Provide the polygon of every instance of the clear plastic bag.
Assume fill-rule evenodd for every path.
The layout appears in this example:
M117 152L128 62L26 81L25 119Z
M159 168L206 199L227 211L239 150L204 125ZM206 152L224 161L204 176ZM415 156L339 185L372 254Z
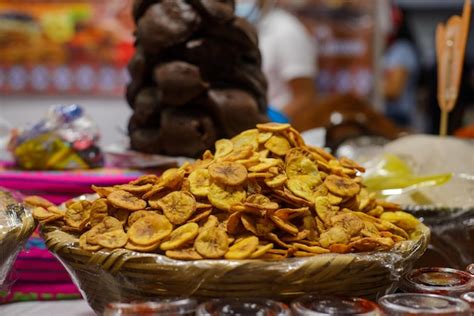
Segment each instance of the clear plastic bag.
M16 257L34 230L36 226L35 222L29 209L19 203L17 198L14 198L16 194L0 188L0 291L6 291L10 284L11 280L8 279L9 273Z
M103 165L103 154L98 146L99 134L97 126L84 112L82 108L78 105L61 105L51 107L46 116L30 128L25 128L15 133L11 141L11 149L17 165L23 169L34 170L52 170L85 169L99 167Z

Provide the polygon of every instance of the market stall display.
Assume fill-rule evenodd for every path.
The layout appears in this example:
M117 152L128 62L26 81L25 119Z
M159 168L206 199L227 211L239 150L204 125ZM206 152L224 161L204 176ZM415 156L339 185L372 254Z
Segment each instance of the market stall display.
M102 311L106 303L123 299L140 299L164 296L189 295L200 297L227 296L231 297L252 296L288 299L306 293L321 292L372 297L391 289L400 271L421 255L426 247L429 231L413 217L400 211L397 205L370 198L362 188L357 173L361 166L349 159L337 159L320 148L306 147L299 134L289 125L268 123L244 132L231 139L223 139L216 142L216 153L206 152L201 161L166 171L161 178L145 176L126 184L113 187L93 187L98 195L88 202L85 198L67 203L64 209L54 207L33 209L36 218L44 223L43 232L47 245L69 269L94 310ZM390 213L386 220L380 217Z
M259 51L256 31L246 20L234 16L234 0L218 1L194 0L196 1L163 1L157 2L135 1L133 13L137 27L136 32L136 51L128 66L132 80L127 89L127 99L134 112L129 124L129 131L132 149L149 153L158 153L167 155L196 157L212 146L217 139L224 137L230 137L263 121L267 121L266 81L261 70L261 56Z
M7 290L9 280L7 278L16 257L25 243L36 227L36 223L29 209L19 203L17 199L7 190L0 189L0 291Z

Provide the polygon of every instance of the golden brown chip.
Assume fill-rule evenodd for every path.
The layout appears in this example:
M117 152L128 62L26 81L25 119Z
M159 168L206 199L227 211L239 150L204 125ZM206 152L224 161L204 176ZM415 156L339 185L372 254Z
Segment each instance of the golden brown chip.
M286 130L290 128L291 126L290 124L286 123L277 123L271 122L269 123L265 123L257 124L257 129L261 131L268 132L281 132Z
M154 203L169 192L169 189L168 189L164 186L160 184L158 186L158 184L153 186L151 190L142 195L142 199L147 200L149 200L149 204L156 209L156 205L152 205L152 203Z
M303 231L299 231L297 235L286 235L281 238L282 241L287 242L292 242L301 241L305 239L309 236L310 232L309 230L301 230Z
M328 249L316 246L308 246L304 244L298 243L293 243L293 247L294 245L297 249L315 254L322 254L331 252Z
M297 176L312 176L319 177L319 173L317 165L312 161L308 158L303 156L295 156L295 157L287 159L286 171L286 175L290 178Z
M321 234L320 238L320 242L322 247L327 248L333 244L348 244L351 236L349 234L343 227L337 226L335 226L330 228L326 231Z
M24 203L30 206L37 207L42 207L46 209L49 207L54 206L54 204L47 200L39 196L28 196L23 199L23 201Z
M280 156L284 156L291 148L290 144L286 138L280 136L274 135L264 144L264 147L269 150L273 153Z
M346 197L351 197L359 193L360 189L360 185L355 182L349 178L345 178L338 176L334 175L330 175L325 179L324 183L328 190L334 194L339 196Z
M276 216L283 220L290 220L295 218L302 217L306 216L310 214L309 208L308 207L304 207L302 208L293 209L291 208L285 208L279 209L272 214Z
M190 241L194 240L198 234L199 230L199 226L195 223L188 223L179 227L172 232L167 240L161 244L160 249L165 251L170 250L176 249L180 247Z
M252 146L250 145L242 145L244 146L238 148L234 148L233 152L225 157L224 157L219 160L230 161L241 161L247 159L248 159L254 155L254 150Z
M210 215L207 220L205 224L200 228L200 231L203 231L212 228L217 228L219 225L219 221L217 217L213 215Z
M326 197L317 197L315 200L315 209L318 216L323 222L324 224L329 225L331 224L330 220L332 216L334 216L336 212L332 210L332 206L329 199Z
M130 215L127 220L127 223L129 227L133 225L136 221L147 216L149 216L153 214L158 214L154 212L146 210L140 210L132 213Z
M245 259L249 258L254 252L257 248L259 243L259 239L254 236L250 236L234 243L229 249L225 255L226 259L234 260Z
M195 250L191 248L191 249L170 250L166 251L166 256L173 259L186 261L193 260L200 260L204 258Z
M250 129L252 130L247 130L239 134L231 139L231 140L234 145L234 151L241 148L245 146L251 146L252 150L252 151L257 149L258 147L258 137L259 133L257 129Z
M350 243L349 245L350 247L362 252L373 251L385 251L390 249L395 245L394 241L390 238L373 238L367 237L355 241Z
M365 168L356 162L346 157L341 157L339 160L339 161L343 167L355 169L363 173L364 171L365 173Z
M327 196L329 200L332 205L339 205L342 201L343 199L340 197L336 195L330 193L328 194L327 195Z
M268 251L273 248L273 244L271 243L270 243L263 245L259 245L255 251L250 255L250 258L254 259L259 258L264 255Z
M128 233L128 237L134 244L146 246L156 243L161 240L165 238L171 234L173 227L172 225L165 216L156 214L157 215L147 216L138 220L129 228Z
M271 201L267 196L260 194L253 194L248 196L244 204L245 206L263 209L268 210L277 210L279 207L278 203Z
M242 203L246 197L246 191L242 187L236 186L226 186L214 183L210 186L208 198L212 205L218 209L226 211L230 211L231 206L238 203Z
M299 231L297 227L288 221L286 221L278 217L278 216L273 215L269 217L275 224L280 229L293 235L297 235Z
M102 222L105 217L108 216L108 208L107 199L103 198L101 198L94 201L93 202L90 209L90 216L89 225L94 226Z
M121 185L116 185L114 188L121 190L126 191L133 194L141 195L147 192L152 189L153 185L151 184L134 185L130 184L123 184Z
M93 191L97 193L100 197L105 198L111 193L117 190L112 187L100 187L93 185L92 184L91 188Z
M118 210L117 210L113 213L115 218L116 218L124 225L127 223L128 219L129 216L131 212L127 210L120 209Z
M43 224L44 225L48 223L54 222L60 220L62 220L64 217L64 215L58 214L51 214L53 215L49 217L40 221L42 225ZM81 227L81 231L83 228L84 227Z
M256 179L260 178L264 179L271 178L274 176L272 173L267 172L263 172L257 173L258 172L254 172L252 173L248 173L248 178L251 179Z
M275 177L271 178L267 178L264 180L266 185L269 187L273 188L277 188L282 186L286 184L287 180L288 180L286 175L282 174L280 174Z
M96 245L90 244L87 242L87 234L90 232L86 232L82 234L79 239L79 244L82 249L89 251L97 251L101 249L102 248L100 245Z
M346 213L338 214L332 217L331 218L330 220L333 226L340 226L344 228L349 234L351 237L354 236L358 235L363 228L364 228L364 224L362 220L351 212L350 213Z
M66 211L65 215L64 216L65 222L70 226L78 228L83 228L87 223L89 219L90 213L85 209L83 209L81 202L77 202L73 204Z
M348 253L352 251L352 247L348 245L344 244L334 244L329 247L329 251L333 253L338 253L343 254Z
M408 213L401 211L398 211L394 212L387 212L383 213L380 217L381 220L387 221L395 225L408 232L412 232L415 231L419 224L420 223L418 219L412 215Z
M279 159L270 158L266 158L264 159L260 159L260 162L256 165L253 166L248 169L248 171L253 172L261 172L269 170L272 167L274 167L279 165L283 162Z
M148 174L146 175L141 176L138 178L130 182L131 185L138 185L138 186L146 184L156 184L159 180L158 176L157 176L153 174Z
M167 169L162 175L159 182L158 186L163 186L168 189L173 190L177 190L181 185L185 175L185 170L180 168L170 168L172 169Z
M112 231L119 230L123 230L123 226L121 222L115 218L110 216L105 216L107 217L103 218L102 222L96 225L89 230L87 236L87 243L90 244L97 245L101 234Z
M233 212L229 217L226 224L226 231L231 234L235 234L239 231L239 227L241 222L242 213L238 212Z
M215 153L215 157L218 158L224 157L228 155L233 151L234 147L234 146L233 142L228 139L221 139L217 141L216 140L215 146L216 150Z
M206 169L196 169L189 175L190 189L191 193L195 195L195 196L204 197L208 195L209 193L210 182L210 178L209 171Z
M127 234L122 230L114 230L116 231L112 231L104 233L99 236L98 243L101 246L108 249L114 249L123 247L127 244L128 238Z
M247 169L241 164L234 162L227 162L217 162L209 166L208 170L211 178L215 181L221 184L226 185L235 186L239 185L243 183L247 180Z
M188 222L192 222L197 223L203 220L208 218L211 214L212 213L212 209L209 209L202 211L199 213L195 213L193 217L188 220Z
M275 228L275 226L272 221L266 218L257 218L255 223L255 227L257 232L256 236L266 236L268 233L272 232Z
M111 193L107 196L107 200L114 206L118 208L127 210L134 211L140 210L146 208L147 204L144 200L138 198L134 195L128 192L121 190L116 190Z
M168 218L171 223L178 225L185 223L194 213L196 209L196 203L195 199L193 195L186 192L176 191L170 193L163 198L158 201L158 203L163 210L164 215Z
M295 176L291 178L287 182L287 186L290 191L297 196L305 199L311 202L314 198L314 193L319 185L320 185L321 181L318 177L312 176L308 176L302 175L304 176Z
M124 248L132 251L145 252L152 252L156 250L160 245L160 241L157 242L153 244L146 246L139 245L135 244L129 240L125 246L124 247Z
M291 249L291 245L288 244L283 241L274 233L269 233L264 237L268 240L273 242L281 247L289 249L290 247ZM273 252L276 249L272 249Z
M273 133L271 132L260 132L258 136L258 140L259 144L263 144L269 140L273 135Z
M39 220L39 221L47 219L55 215L46 209L38 206L38 207L33 208L32 213L35 219Z
M228 250L228 238L226 233L223 229L217 228L211 228L200 232L198 236L195 241L194 246L197 252L202 256L206 258L214 259L223 257Z
M368 215L375 217L379 217L384 213L384 209L381 205L375 207L375 208L368 211L367 212Z
M251 232L255 235L259 235L259 234L255 225L255 223L253 219L249 215L243 214L241 216L241 221L245 229Z

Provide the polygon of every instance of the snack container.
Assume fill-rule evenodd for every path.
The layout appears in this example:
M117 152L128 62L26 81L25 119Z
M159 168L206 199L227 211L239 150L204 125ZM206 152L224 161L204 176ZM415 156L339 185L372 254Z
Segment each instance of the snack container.
M402 280L400 287L403 291L408 293L410 292L430 294L436 294L448 296L457 297L462 294L474 290L474 277L470 274L466 272L449 268L440 268L428 267L413 270L405 275Z
M6 190L0 189L0 291L8 290L9 284L8 276L16 257L36 227L36 223L29 209L27 209L24 205L20 204L13 194Z
M242 315L276 316L290 316L291 314L289 308L284 304L272 300L262 299L214 299L203 303L197 308L196 315L199 316L212 316L217 315L221 316Z
M296 300L291 305L294 316L308 316L341 315L372 316L378 316L382 314L377 304L365 299L359 298L347 298L331 296L305 296Z
M379 305L387 315L396 316L421 315L429 316L430 315L455 316L470 316L469 306L467 303L457 298L448 297L432 294L400 293L402 294L397 294L387 295L378 300Z
M473 275L474 275L474 263L472 264L470 264L466 269L466 271Z
M196 303L195 299L189 299L183 298L181 299L175 299L163 300L155 302L138 302L122 303L120 302L107 304L103 315L106 316L191 316L195 315Z
M468 303L469 304L471 309L471 313L474 313L474 292L469 292L461 295L461 299Z

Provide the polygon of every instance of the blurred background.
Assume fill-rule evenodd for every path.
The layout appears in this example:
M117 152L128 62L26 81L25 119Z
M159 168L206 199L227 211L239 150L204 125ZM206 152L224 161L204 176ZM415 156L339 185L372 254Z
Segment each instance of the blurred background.
M237 12L255 25L259 32L264 71L269 79L269 105L289 116L289 119L301 130L337 123L338 117L327 115L339 107L369 107L380 113L404 130L436 134L439 123L439 112L436 99L436 59L434 45L434 34L437 23L445 21L452 15L462 13L463 0L283 0L277 1L237 0ZM78 103L100 124L103 145L116 142L124 136L131 111L124 98L125 86L129 79L126 66L133 53L133 38L134 24L131 17L132 0L87 1L81 0L46 1L34 0L0 0L0 117L4 125L19 126L33 122L45 112L50 105ZM450 118L450 133L474 123L474 66L474 34L471 27L458 106ZM269 25L279 21L293 23L294 29L305 34L276 36ZM307 62L292 65L292 58ZM299 30L295 25L295 20L289 20L286 14L297 20ZM295 54L296 47L302 47L301 52ZM291 44L296 37L301 43ZM291 51L283 47L295 47Z

